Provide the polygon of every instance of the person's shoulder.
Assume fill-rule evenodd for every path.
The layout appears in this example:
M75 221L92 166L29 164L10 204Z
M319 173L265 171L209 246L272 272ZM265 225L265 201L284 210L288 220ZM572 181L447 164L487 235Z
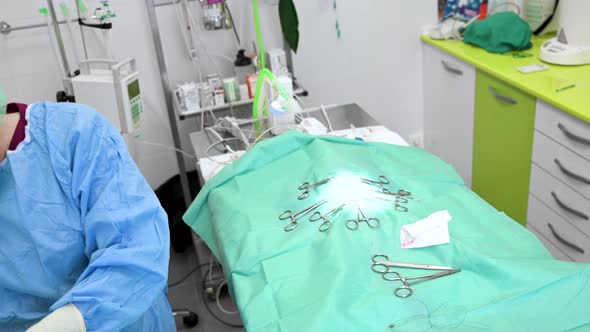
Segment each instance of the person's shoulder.
M62 103L42 102L30 106L28 112L28 116L33 125L42 125L45 132L58 133L66 134L70 136L78 133L91 131L96 135L106 135L111 136L117 133L116 129L110 124L110 122L94 109L86 105L74 103Z
M29 125L32 131L37 133L38 139L46 140L46 144L51 148L59 150L73 150L81 143L84 145L95 145L101 141L113 144L118 141L119 132L110 124L111 123L95 110L88 106L74 103L58 103L44 102L31 105L26 113L29 120Z
M82 104L72 103L63 103L44 102L31 105L28 111L31 118L42 119L46 124L55 123L59 123L64 128L98 124L107 125L108 121L104 117L91 107Z

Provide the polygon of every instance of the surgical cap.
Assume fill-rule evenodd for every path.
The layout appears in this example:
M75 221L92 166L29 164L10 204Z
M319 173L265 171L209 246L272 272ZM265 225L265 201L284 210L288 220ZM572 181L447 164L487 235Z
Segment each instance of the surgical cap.
M2 121L4 120L4 116L6 113L7 100L5 95L1 87L0 88L0 121Z

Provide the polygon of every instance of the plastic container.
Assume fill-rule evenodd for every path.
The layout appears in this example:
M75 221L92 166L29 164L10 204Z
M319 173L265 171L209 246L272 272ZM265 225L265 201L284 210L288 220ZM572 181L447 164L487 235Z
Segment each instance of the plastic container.
M246 100L251 99L249 95L249 90L247 85L245 84L240 84L239 88L240 94L240 100Z
M216 89L214 92L214 102L216 106L224 105L225 103L225 94L224 90L220 89Z
M236 78L229 78L223 80L223 90L225 93L225 101L228 102L234 102L240 100L239 89L238 84Z
M288 76L282 75L284 76L281 76L277 77L278 83L279 84L283 87L284 87L287 92L290 95L288 96L293 96L294 92L292 79Z
M488 16L501 12L510 11L514 12L523 17L524 7L525 0L488 0Z
M527 0L523 10L524 14L524 18L529 24L533 32L537 30L553 13L555 5L555 0ZM558 15L556 14L553 18L551 22L540 34L540 35L557 32L559 28Z
M295 126L295 112L294 112L283 105L285 102L280 98L270 104L269 120L271 128L271 132L275 135L281 134L289 130Z

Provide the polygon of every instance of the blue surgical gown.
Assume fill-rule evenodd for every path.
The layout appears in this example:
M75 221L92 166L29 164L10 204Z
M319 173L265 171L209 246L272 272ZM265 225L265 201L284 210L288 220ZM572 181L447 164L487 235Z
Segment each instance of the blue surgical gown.
M9 153L6 159L0 163L0 331L22 331L37 322L49 313L69 303L74 304L82 313L88 331L175 331L175 325L170 307L165 297L169 255L169 234L166 216L153 192L133 162L120 135L103 117L88 107L75 104L40 103L29 107L27 137L17 150Z

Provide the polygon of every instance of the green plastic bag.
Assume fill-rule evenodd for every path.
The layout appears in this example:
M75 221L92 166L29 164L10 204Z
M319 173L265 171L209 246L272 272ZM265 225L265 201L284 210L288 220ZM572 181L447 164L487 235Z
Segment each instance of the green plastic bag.
M590 265L555 261L533 234L504 214L497 211L468 189L450 165L420 149L336 138L310 136L291 131L257 145L231 165L226 167L206 184L183 219L198 233L220 260L247 331L393 331L429 331L563 331L573 329L590 330ZM382 226L373 230L363 223L355 232L345 228L345 221L356 216L356 205L346 206L342 214L332 219L333 227L327 232L319 232L319 223L302 218L294 232L284 232L285 222L277 217L285 210L300 211L324 198L346 197L361 192L356 184L334 181L314 189L308 199L298 200L299 186L306 181L313 183L331 176L377 179L381 174L391 179L390 190L408 189L416 199L407 203L408 213L402 213L385 204L363 205L363 212L369 217L379 217ZM395 297L392 291L402 283L386 281L371 270L371 257L379 253L387 254L393 261L447 266L463 269L460 273L413 285L414 295L405 299ZM453 218L449 223L451 243L419 249L401 249L400 244L400 227L447 209ZM399 271L403 276L422 275L429 271L405 269ZM333 200L317 210L325 214L340 203Z
M493 15L482 21L475 22L466 28L464 35L464 42L480 47L492 53L506 53L512 51L526 50L532 47L531 39L532 35L529 24L513 12L503 12Z

